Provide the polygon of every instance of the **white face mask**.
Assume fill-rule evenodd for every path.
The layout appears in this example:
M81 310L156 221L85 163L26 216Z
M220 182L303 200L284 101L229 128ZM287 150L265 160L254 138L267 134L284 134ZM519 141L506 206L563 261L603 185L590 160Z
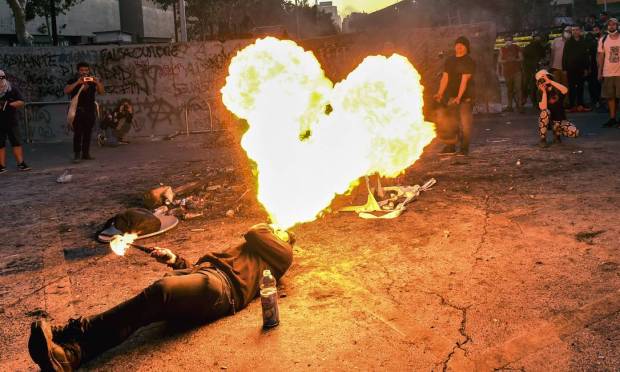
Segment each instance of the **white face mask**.
M565 39L567 39L571 37L571 33L569 32L564 32L564 34L563 34Z
M617 29L613 31L608 31L609 34L615 34L619 31Z
M505 42L506 46L510 46L513 45L513 41L509 40L508 40Z

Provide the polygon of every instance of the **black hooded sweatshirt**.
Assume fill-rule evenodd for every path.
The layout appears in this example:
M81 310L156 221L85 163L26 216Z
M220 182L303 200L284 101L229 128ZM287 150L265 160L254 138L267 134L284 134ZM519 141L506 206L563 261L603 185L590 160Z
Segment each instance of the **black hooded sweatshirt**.
M275 236L267 224L260 224L251 228L244 236L246 242L219 252L207 253L199 259L195 265L191 265L184 259L178 256L174 264L169 266L176 270L184 269L197 270L213 267L223 271L229 278L233 287L233 294L235 298L236 310L242 309L258 295L260 282L264 270L270 270L277 281L281 278L292 264L293 254L291 245Z

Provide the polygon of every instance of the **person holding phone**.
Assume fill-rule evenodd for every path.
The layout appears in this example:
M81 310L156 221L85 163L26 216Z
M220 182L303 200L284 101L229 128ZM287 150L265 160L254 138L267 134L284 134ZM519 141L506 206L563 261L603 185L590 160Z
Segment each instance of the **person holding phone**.
M551 129L554 135L553 143L561 144L561 136L570 137L574 138L579 136L579 131L574 124L567 120L564 105L564 98L568 92L568 88L552 79L551 75L548 71L543 69L537 72L535 76L540 94L539 108L541 111L539 117L539 146L543 148L548 147L547 138L547 132Z
M74 136L73 141L74 163L83 160L92 160L90 153L90 144L92 131L96 120L96 105L95 100L97 94L102 95L105 93L104 85L100 79L91 74L90 65L84 61L77 64L78 75L67 82L64 92L72 98L79 94L77 108L73 125Z

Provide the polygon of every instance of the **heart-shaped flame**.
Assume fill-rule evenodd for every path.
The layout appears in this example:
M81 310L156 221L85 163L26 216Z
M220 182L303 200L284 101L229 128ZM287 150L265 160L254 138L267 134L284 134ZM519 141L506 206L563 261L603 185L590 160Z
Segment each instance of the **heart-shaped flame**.
M311 52L305 51L292 41L271 38L262 39L240 51L231 62L225 86L222 90L224 103L229 110L249 123L249 128L242 140L242 145L249 157L257 163L258 179L258 199L267 210L273 223L285 229L298 223L312 221L324 209L329 206L336 194L344 194L356 185L361 176L377 173L389 177L397 176L416 161L435 136L434 125L423 119L423 90L418 72L405 57L395 54L388 58L381 56L367 57L346 79L334 86L324 73L319 62Z

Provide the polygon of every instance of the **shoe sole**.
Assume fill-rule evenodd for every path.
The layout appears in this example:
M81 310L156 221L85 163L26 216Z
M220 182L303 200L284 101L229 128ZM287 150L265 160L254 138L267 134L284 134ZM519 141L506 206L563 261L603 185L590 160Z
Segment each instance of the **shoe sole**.
M46 335L46 332L41 325L41 321L37 321L31 324L31 333L28 344L29 352L32 359L40 367L42 372L63 372L67 370L52 357L51 343L47 341L52 339L52 334Z

